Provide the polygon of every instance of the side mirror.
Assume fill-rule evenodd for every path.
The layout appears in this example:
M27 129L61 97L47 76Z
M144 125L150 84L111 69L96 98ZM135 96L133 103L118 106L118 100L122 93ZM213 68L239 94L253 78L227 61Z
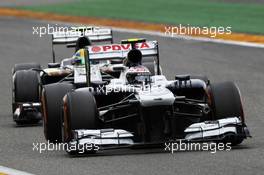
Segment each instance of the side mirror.
M59 68L60 67L60 63L48 63L48 68Z
M190 80L190 75L176 75L175 78L175 80L182 81L186 81Z
M121 71L125 70L125 67L123 66L113 66L113 71Z

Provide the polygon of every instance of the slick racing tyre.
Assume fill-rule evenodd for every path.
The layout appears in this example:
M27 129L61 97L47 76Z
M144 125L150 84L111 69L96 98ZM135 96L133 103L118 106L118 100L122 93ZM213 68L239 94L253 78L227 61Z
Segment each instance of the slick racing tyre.
M42 92L42 99L41 97L42 105L42 110L44 118L44 123L43 121L44 127L44 132L46 140L47 140L53 143L57 143L62 141L62 132L61 128L62 122L62 113L63 99L64 95L73 90L74 88L75 87L71 84L63 83L55 83L53 84L45 85Z
M40 78L38 72L30 70L22 70L16 72L14 80L14 98L15 102L39 102L39 92Z
M73 138L72 134L72 130L83 129L98 129L99 125L99 114L94 96L91 93L88 88L81 88L67 94L64 99L64 126L63 130L64 134L64 142L68 142Z
M243 124L244 122L244 115L242 103L240 93L238 87L232 82L223 82L221 83L211 84L210 87L211 96L213 113L213 119L218 120L216 119L221 119L231 117L239 117ZM238 138L234 139L230 139L233 146L241 143L243 140L242 138L236 139Z
M17 103L40 102L39 91L41 82L40 81L39 73L35 71L31 70L19 70L14 74L12 96L12 109L13 115L17 107ZM34 120L26 122L24 123L38 123L39 121L39 119L35 119L37 120ZM18 123L16 124L23 124L24 122L25 121L14 120Z
M41 69L41 68L40 64L36 63L22 63L20 64L15 64L14 69L13 67L12 74L13 74L17 71L22 70L37 69Z

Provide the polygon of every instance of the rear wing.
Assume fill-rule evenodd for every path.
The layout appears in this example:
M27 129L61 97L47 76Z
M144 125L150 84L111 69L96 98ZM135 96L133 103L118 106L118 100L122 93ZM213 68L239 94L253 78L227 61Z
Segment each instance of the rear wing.
M110 28L94 27L71 27L71 29L69 30L65 30L52 33L52 48L53 62L55 62L55 56L54 45L65 45L68 47L75 47L76 43L76 42L80 37L84 36L88 38L91 42L108 42L113 43L113 38L112 31Z
M79 37L84 36L88 37L92 42L103 42L108 41L113 42L112 31L110 28L92 27L72 27L71 30L66 31L54 32L52 35L52 43L55 44L71 44L75 43L78 39Z
M90 60L106 60L111 59L126 58L128 53L132 48L132 45L129 43L125 44L118 44L102 45L90 46L86 47L88 52L88 56ZM156 41L148 41L144 42L138 43L135 44L135 48L141 51L143 57L154 56L158 57L159 53L158 48L158 42Z
M134 41L136 40L131 41L127 40L129 42L123 42L123 40L121 44L97 45L98 46L87 46L85 50L85 65L87 73L86 76L88 88L90 85L90 78L91 74L90 69L90 61L93 60L105 60L118 59L122 59L126 58L129 51L133 49L137 49L141 51L143 59L145 57L156 57L157 69L157 73L159 76L161 72L159 70L160 65L159 60L159 55L158 42L156 41L148 41L142 40Z

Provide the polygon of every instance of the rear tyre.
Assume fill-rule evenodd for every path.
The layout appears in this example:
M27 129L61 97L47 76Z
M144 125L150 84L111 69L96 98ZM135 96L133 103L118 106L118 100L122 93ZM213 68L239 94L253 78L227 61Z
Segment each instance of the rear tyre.
M81 88L67 94L64 99L64 126L63 130L64 134L64 142L68 142L73 138L72 134L72 130L83 129L98 129L99 125L99 117L98 119L99 114L94 96L91 93L88 88Z
M22 63L20 64L15 64L14 69L13 67L12 74L13 74L17 71L22 70L37 69L41 69L41 68L40 64L36 63Z
M12 103L12 109L13 115L17 107L17 103L23 103L36 102L40 102L39 91L41 83L39 73L35 71L31 70L20 70L15 73L13 83ZM39 122L39 119L33 120L30 122L29 123L37 123ZM18 121L14 120L18 123L16 124L23 124L23 121ZM27 122L24 123L28 123L29 122ZM40 118L38 117L37 117L36 118Z
M43 121L44 127L44 132L46 140L47 140L53 143L62 142L62 133L61 129L62 121L62 114L63 98L66 94L74 89L74 87L72 84L62 83L53 83L55 84L51 84L44 86L42 93L42 99L41 97L42 105L42 110L44 118L44 123Z
M239 90L236 85L232 82L223 82L221 83L211 84L210 87L212 103L213 111L213 119L221 119L231 117L240 117L240 118L243 124L244 122L244 115L242 103ZM232 136L226 139L232 143L232 145L236 145L242 143L243 139L244 138L232 138Z
M12 75L13 75L18 71L22 70L37 69L41 69L41 68L40 64L36 63L21 63L19 64L15 64L15 65L12 70ZM16 106L13 102L12 105L12 110L13 114L16 108ZM12 85L14 86L12 87L13 93L14 91L14 87L15 89L14 85L14 81ZM14 93L13 94L13 99L14 97Z
M21 71L17 71L15 75L14 82L14 98L15 102L38 102L40 101L39 96L39 87L41 82L40 81L39 73L35 71L29 70L23 70Z

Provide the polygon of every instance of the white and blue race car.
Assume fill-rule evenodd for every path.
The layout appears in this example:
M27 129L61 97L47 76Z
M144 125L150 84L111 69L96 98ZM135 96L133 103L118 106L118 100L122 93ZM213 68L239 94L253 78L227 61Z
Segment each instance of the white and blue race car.
M84 148L91 144L93 149L88 149L87 152L93 152L108 149L140 146L159 145L169 141L202 142L229 142L233 145L239 144L250 135L246 125L239 89L233 82L211 83L205 76L175 75L175 80L168 80L162 74L159 62L159 53L157 41L147 41L143 39L124 40L121 44L115 44L96 46L86 46L85 51L85 64L77 70L75 83L59 83L45 86L43 90L44 117L50 122L45 129L46 139L53 142L64 142L73 147ZM98 61L109 61L122 59L123 63L101 65L92 63ZM84 150L68 150L69 153L79 153ZM108 81L102 79L106 74L111 77ZM78 83L85 83L86 87L78 87ZM111 72L118 72L118 75L112 76Z

